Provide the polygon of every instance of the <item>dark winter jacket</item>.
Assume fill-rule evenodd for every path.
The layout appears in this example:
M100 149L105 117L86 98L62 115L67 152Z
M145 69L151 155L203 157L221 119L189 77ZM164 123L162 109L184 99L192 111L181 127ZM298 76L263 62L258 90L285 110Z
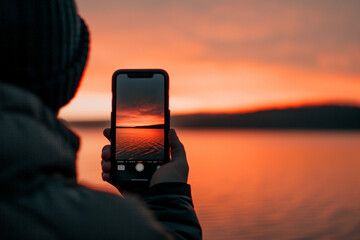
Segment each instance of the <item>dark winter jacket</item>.
M107 193L94 191L77 184L76 179L75 161L79 143L78 137L57 120L55 114L51 111L34 95L22 89L0 82L0 195L0 239L160 239L201 239L201 229L194 210L188 185L179 183L154 185L144 199L124 198Z

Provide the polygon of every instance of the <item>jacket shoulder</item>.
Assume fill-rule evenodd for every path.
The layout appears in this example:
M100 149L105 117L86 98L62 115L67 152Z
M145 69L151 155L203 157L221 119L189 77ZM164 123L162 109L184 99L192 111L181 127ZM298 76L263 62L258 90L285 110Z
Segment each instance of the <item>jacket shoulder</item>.
M130 198L124 198L120 196L104 192L93 190L80 185L66 187L66 198L71 207L76 213L76 224L78 224L80 229L84 227L88 229L89 236L96 236L107 239L117 238L120 239L169 239L168 233L165 230L155 218L142 201L134 197ZM82 237L84 231L78 231L79 237ZM66 216L66 219L73 218L73 214Z
M30 239L36 239L36 236L42 236L46 239L80 239L89 238L96 239L172 239L160 224L152 215L142 202L136 199L126 199L119 196L108 193L97 191L72 183L68 183L61 181L51 181L36 192L12 199L8 199L1 203L0 208L5 221L0 221L1 225L8 228L0 234L1 239L8 239L7 236L15 237L19 239L25 238Z

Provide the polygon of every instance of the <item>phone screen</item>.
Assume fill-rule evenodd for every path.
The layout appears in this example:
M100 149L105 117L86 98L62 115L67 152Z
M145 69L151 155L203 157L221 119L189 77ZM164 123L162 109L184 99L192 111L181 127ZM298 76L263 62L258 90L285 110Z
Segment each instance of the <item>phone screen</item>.
M167 96L166 77L160 73L149 73L145 74L133 73L119 73L116 77L116 98L115 102L116 106L115 123L115 155L117 178L122 181L150 181L152 174L168 160L166 121L167 101Z

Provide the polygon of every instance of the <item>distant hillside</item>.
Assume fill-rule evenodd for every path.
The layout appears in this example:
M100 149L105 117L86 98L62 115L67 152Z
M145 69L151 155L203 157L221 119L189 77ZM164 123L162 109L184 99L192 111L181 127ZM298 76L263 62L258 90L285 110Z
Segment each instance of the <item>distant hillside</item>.
M110 128L111 122L110 124L110 120L106 121L69 121L69 122L62 119L59 121L62 121L66 126L78 128L100 128L98 127L105 128Z
M248 113L228 114L201 114L179 115L171 116L171 126L176 127L201 128L247 128L252 129L256 128L263 129L339 129L360 130L360 107L330 106L310 106L308 107L266 110ZM79 122L66 122L71 127L84 127L88 128L95 127L110 127L110 121L83 121ZM155 125L147 127L162 128L162 125Z
M267 110L249 113L229 114L202 114L180 115L171 117L171 125L177 127L204 128L253 128L286 129L360 129L360 107L328 106L312 106L308 107Z

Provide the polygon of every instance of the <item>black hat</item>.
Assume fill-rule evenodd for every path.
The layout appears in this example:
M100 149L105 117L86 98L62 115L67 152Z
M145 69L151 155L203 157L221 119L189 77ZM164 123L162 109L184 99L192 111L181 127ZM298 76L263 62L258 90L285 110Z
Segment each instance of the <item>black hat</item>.
M76 92L87 60L89 47L89 36L87 28L84 22L77 13L75 4L73 0L0 0L0 81L2 81L13 84L31 91L41 98L43 102L55 111L69 102Z

